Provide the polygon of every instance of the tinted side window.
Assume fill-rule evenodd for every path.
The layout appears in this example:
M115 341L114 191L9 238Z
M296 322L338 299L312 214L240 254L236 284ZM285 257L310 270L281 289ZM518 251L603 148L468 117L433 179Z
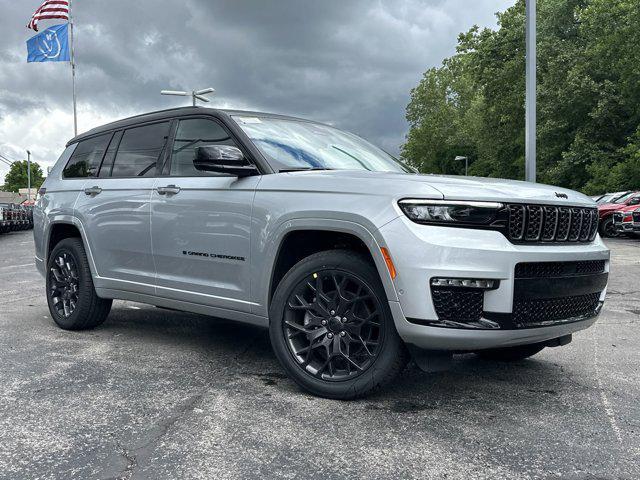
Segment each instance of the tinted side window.
M197 176L220 175L215 172L207 172L196 170L193 164L196 148L203 145L223 145L238 146L220 124L212 120L204 119L186 119L179 121L173 145L172 151L170 173L171 176Z
M63 171L63 178L72 178L95 177L100 167L101 162L108 144L111 137L111 133L95 137L79 142Z
M110 142L105 155L101 166L98 175L100 177L108 177L111 175L111 171L116 153L116 150L119 144L123 132L119 131L114 134Z
M156 171L156 165L165 144L168 135L169 127L169 122L161 123L128 129L123 134L115 159L111 177L155 176Z

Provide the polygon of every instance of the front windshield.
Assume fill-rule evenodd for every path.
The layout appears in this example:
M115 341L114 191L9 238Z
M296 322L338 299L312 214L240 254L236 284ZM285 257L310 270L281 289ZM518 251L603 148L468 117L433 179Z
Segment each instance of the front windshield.
M278 171L305 170L317 169L362 170L392 172L411 172L408 168L388 154L357 136L325 125L309 122L269 117L243 116L235 115L234 119L267 159L274 169Z
M629 192L627 193L612 199L612 203L616 203L621 204L625 202L634 192Z

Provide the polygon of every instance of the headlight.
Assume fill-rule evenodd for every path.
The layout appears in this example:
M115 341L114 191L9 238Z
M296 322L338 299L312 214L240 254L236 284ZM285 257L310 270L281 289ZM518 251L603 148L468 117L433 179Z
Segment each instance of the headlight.
M487 225L491 224L497 217L499 210L503 208L503 204L494 202L459 201L451 200L433 200L405 199L398 202L399 206L408 218L417 223L436 224Z

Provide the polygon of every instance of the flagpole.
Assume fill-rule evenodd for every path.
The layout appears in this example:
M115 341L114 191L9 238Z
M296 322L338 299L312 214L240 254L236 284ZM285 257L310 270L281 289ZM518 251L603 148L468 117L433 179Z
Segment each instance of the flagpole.
M73 1L69 0L69 15L70 37L70 48L71 52L70 61L72 73L73 114L74 128L74 136L77 136L78 132L77 127L77 116L76 93L75 70L74 47L74 31L72 9L72 2Z

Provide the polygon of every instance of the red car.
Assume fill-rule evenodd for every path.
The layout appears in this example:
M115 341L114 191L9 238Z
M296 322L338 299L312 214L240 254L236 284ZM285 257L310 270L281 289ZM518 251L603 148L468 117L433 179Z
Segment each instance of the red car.
M613 213L613 224L615 229L618 234L626 234L637 237L640 236L640 208L636 204L631 206L626 206L618 210Z
M619 233L615 228L613 221L613 213L624 208L629 206L634 207L640 206L640 192L636 191L628 193L628 194L616 200L616 203L609 203L598 205L599 217L599 227L601 235L605 237L616 237Z

